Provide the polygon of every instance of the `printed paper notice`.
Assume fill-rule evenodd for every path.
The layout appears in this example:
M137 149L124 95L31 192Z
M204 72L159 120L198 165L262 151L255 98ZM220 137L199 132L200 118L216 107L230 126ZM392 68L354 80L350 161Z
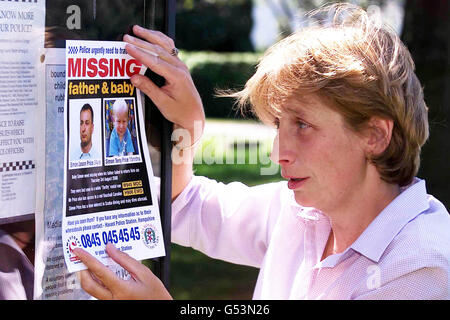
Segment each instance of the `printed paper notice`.
M35 155L35 118L40 109L38 95L38 82L40 78L38 71L39 59L39 54L44 45L45 5L45 0L32 1L2 1L0 9L0 219L34 213L35 197L35 172L36 168Z
M63 193L64 153L64 105L65 83L65 48L47 48L41 60L45 68L45 102L46 108L42 112L40 121L43 134L37 137L37 163L42 164L45 169L42 176L38 170L37 188L35 192L46 196L37 199L35 218L36 228L36 246L34 263L35 269L34 278L35 282L34 291L34 299L45 300L68 300L91 299L90 295L82 290L76 273L69 273L65 266L61 234Z
M106 265L113 263L105 251L106 243L112 243L118 248L138 260L148 259L165 255L160 218L152 169L145 134L140 91L132 85L130 79L132 75L145 72L145 66L127 54L124 42L86 41L66 41L66 89L64 115L64 180L62 237L65 261L70 272L81 270L86 268L72 252L74 247L81 247L89 252Z

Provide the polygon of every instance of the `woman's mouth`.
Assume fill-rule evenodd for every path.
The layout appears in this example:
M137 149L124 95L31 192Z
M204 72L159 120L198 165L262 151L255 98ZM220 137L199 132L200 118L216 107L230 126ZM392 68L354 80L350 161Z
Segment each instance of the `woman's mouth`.
M292 190L300 188L306 181L306 180L310 178L306 177L308 178L289 178L288 183L288 188Z

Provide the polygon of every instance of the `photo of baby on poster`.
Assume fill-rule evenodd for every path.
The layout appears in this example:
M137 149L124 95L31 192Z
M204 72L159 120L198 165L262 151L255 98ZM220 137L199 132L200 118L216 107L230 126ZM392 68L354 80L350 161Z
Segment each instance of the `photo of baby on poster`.
M125 43L105 41L66 41L66 80L64 140L65 146L62 237L65 261L70 272L78 271L86 268L71 250L79 246L107 265L113 263L105 251L106 243L111 242L118 248L138 260L164 256L165 252L153 174L144 127L141 94L130 82L130 77L134 74L145 72L145 67L126 53Z
M119 99L104 99L105 119L105 137L106 141L105 146L105 153L107 158L139 155L139 149L138 144L135 114L135 103L134 99L117 98ZM114 159L106 159L107 164L114 163ZM131 160L140 161L140 157L132 157Z

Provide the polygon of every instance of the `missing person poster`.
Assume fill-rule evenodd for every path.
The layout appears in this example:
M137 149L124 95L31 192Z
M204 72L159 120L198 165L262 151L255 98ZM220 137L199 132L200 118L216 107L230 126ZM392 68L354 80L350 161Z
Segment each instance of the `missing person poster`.
M74 247L81 247L89 252L106 265L113 263L105 251L106 243L112 243L120 250L139 260L157 257L165 255L160 218L152 169L145 134L140 92L131 83L130 79L132 75L145 72L145 66L127 54L124 42L88 41L66 41L66 88L64 115L64 177L62 239L65 261L70 272L81 270L86 268L72 252Z
M39 82L41 75L38 71L40 52L44 45L45 7L45 0L36 0L34 1L1 1L0 10L0 219L33 214L35 207L35 189L36 167L35 155L36 115L43 106L39 104Z

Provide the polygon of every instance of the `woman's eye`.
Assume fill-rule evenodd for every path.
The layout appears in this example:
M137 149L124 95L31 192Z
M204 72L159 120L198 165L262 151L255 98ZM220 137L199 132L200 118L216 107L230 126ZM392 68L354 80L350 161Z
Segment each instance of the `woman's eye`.
M298 121L298 127L301 129L305 129L309 127L309 125L304 122L300 121Z

